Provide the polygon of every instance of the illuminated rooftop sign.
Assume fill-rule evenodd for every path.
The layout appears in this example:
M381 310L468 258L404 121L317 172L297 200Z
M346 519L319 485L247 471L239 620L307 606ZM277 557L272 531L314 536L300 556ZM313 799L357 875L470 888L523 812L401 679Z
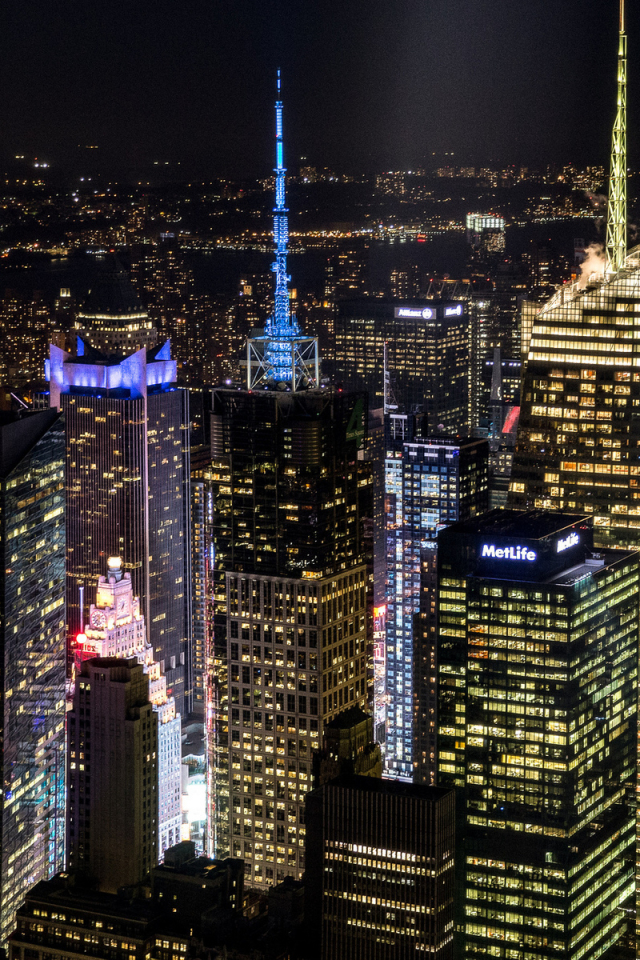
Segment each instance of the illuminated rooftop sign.
M461 316L463 312L463 308L461 304L459 304L453 307L449 307L445 309L445 317L454 316Z
M431 319L435 317L436 310L429 308L396 307L394 311L395 318Z
M496 547L495 544L482 544L481 557L487 557L497 559L527 561L532 562L537 559L537 553L524 546L515 546L500 548Z
M559 553L567 549L576 545L580 542L580 538L577 532L573 531L566 537L557 541L556 552Z

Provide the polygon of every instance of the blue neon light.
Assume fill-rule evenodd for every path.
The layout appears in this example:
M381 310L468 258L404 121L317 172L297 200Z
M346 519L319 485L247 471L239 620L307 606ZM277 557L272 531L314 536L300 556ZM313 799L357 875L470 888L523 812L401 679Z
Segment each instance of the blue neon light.
M279 69L277 75L276 128L276 173L274 219L274 238L276 259L272 266L275 277L275 304L273 316L268 319L265 326L265 357L271 378L276 382L291 382L295 377L293 357L293 340L302 333L297 322L290 312L289 289L288 285L291 278L287 273L288 235L288 220L285 202L285 178L286 170L283 159L283 129L282 118L283 104L280 98L281 84Z

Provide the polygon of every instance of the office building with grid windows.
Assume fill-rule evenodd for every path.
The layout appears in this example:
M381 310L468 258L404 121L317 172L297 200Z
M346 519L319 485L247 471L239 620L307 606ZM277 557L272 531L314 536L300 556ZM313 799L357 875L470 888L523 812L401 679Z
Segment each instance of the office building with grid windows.
M349 390L368 390L370 409L382 408L384 397L384 360L386 343L387 368L392 379L395 398L401 412L422 412L425 419L425 429L431 433L438 429L455 434L467 434L469 427L469 322L465 303L451 301L387 302L370 299L341 302L338 307L335 337L335 380Z
M349 706L366 707L369 696L367 667L369 570L365 523L371 508L371 465L358 457L366 421L366 396L319 390L288 393L214 390L211 475L214 566L214 640L210 665L215 672L209 716L211 811L216 856L244 857L247 881L262 887L304 873L304 798L311 784L312 751L320 745L324 723Z
M640 247L630 251L620 271L561 289L534 318L521 402L521 410L508 499L509 506L583 512L593 516L594 542L602 546L633 546L640 543Z
M72 710L68 714L69 775L68 820L69 870L96 881L101 892L116 893L121 886L134 886L143 882L157 863L158 837L158 716L149 697L150 679L137 657L98 657L83 660L75 687Z
M455 811L454 790L400 783L364 776L342 774L311 792L307 799L307 870L305 878L305 908L310 956L322 960L366 960L407 960L426 955L443 960L451 960L453 954L454 918Z
M76 357L51 344L48 368L51 407L64 412L66 436L67 535L67 603L70 650L82 626L81 596L85 604L94 603L96 587L108 556L121 556L124 569L131 573L134 594L139 597L154 644L155 659L163 663L170 696L175 696L177 710L185 717L192 704L190 657L191 609L190 480L188 391L176 389L176 360L172 360L169 341L151 350L142 348L129 355L103 355L79 340L81 351Z
M592 517L539 511L496 511L443 530L438 540L438 783L457 788L463 805L464 842L460 852L463 889L460 920L465 958L492 956L533 960L598 958L620 939L630 921L623 907L634 896L636 745L639 553L625 550L593 550Z
M2 792L0 796L0 946L4 946L15 922L16 913L29 889L42 880L46 880L65 867L65 571L64 430L61 416L53 410L18 413L0 413L0 543L2 570L0 597L0 648L2 655L0 677L0 767L2 774Z
M167 849L181 841L181 719L175 708L175 698L167 696L166 678L161 671L160 664L154 660L153 647L148 638L144 615L141 611L139 598L133 596L130 572L123 573L120 558L109 558L107 576L99 578L95 604L91 604L83 631L78 637L74 653L75 675L81 674L82 662L97 657L117 657L125 659L135 656L142 665L149 679L149 696L158 720L158 781L157 786L158 820L158 856L161 861ZM73 748L68 757L74 769L79 759Z
M433 618L428 616L429 598L435 588L435 578L422 578L436 545L437 532L445 525L480 514L488 508L488 444L486 440L458 439L451 437L415 437L405 430L411 418L391 414L385 459L386 601L386 771L391 777L428 783L434 782L435 720L435 631Z

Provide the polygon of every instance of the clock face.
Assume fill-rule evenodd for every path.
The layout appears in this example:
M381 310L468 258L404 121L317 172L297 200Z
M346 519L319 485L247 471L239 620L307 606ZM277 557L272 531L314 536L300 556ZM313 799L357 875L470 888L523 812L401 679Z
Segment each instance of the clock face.
M91 616L91 624L93 628L98 629L103 629L106 623L106 617L105 613L100 610L94 610Z
M127 603L126 598L119 598L117 606L117 611L119 615L125 613L127 607Z

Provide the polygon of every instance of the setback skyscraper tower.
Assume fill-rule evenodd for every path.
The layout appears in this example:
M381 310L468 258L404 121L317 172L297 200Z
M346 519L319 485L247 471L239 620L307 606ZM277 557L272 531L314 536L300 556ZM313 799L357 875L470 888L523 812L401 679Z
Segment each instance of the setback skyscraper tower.
M249 390L215 389L212 416L212 462L215 637L211 660L216 670L209 708L211 811L216 857L231 853L245 859L245 877L261 887L304 872L304 798L311 784L312 751L320 745L324 721L349 706L367 705L367 545L364 520L370 509L370 466L359 458L365 432L367 396L318 388L313 365L301 355L301 339L313 345L315 338L304 338L290 313L286 288L286 219L283 227L284 175L282 152L282 103L276 103L277 176L276 181L276 315L266 325L264 336L253 339L248 360Z
M640 247L626 254L626 39L623 7L621 3L618 67L618 103L613 139L607 237L607 259L587 265L580 280L571 287L561 288L535 318L521 400L521 412L509 494L509 505L584 512L593 516L595 543L602 545L640 544L640 357Z
M177 711L186 716L191 708L191 674L190 641L191 601L189 412L187 391L176 388L176 360L172 360L169 341L150 350L144 347L129 353L126 339L116 353L103 354L79 338L76 357L51 344L48 374L50 382L50 405L64 412L66 436L67 533L67 617L71 644L82 627L80 604L94 603L96 586L108 556L121 556L124 569L131 573L134 594L139 596L154 644L154 657L164 664L169 696L175 696ZM90 308L93 315L101 312L95 297Z

